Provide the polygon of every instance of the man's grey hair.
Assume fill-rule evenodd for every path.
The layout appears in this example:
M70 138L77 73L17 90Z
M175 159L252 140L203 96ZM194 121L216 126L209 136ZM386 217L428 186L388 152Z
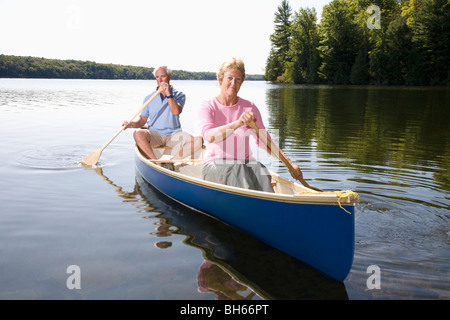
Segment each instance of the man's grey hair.
M170 76L172 75L172 70L170 69L166 66L158 66L160 67L156 67L153 72L153 74L156 78L156 71L160 69L164 69L169 77Z

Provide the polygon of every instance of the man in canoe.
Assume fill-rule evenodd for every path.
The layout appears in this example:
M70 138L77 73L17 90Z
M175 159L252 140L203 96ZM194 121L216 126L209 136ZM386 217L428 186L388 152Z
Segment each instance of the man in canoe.
M186 132L182 131L179 117L183 110L186 99L185 94L177 90L170 85L171 75L171 70L165 66L160 66L153 71L157 82L158 89L162 90L158 97L154 98L144 109L137 120L131 122L127 121L122 122L124 129L131 128L140 128L134 132L134 138L137 146L143 155L149 159L157 159L152 148L154 147L165 146L173 148L173 160L178 160L186 157L190 155L203 144L200 136L194 137ZM144 98L144 104L156 91ZM147 124L147 128L141 128Z
M233 58L222 64L217 74L220 87L220 92L217 97L202 103L199 114L201 133L206 143L206 153L204 157L204 164L202 174L205 180L238 187L269 192L273 192L270 174L265 166L253 158L248 141L249 136L254 136L259 147L271 154L273 154L248 125L253 122L261 129L260 133L267 135L269 141L270 137L266 131L259 110L253 103L238 96L240 88L245 78L245 67L243 61L239 59ZM303 179L302 173L299 167L286 158L293 168L291 175L296 179Z

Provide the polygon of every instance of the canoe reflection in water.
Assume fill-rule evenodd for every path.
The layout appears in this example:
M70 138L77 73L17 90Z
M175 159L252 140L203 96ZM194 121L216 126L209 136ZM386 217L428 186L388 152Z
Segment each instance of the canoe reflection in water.
M133 192L126 192L114 183L104 175L101 168L94 169L103 179L116 188L117 194L127 202L138 207L139 211L155 212L154 218L159 219L158 226L154 232L150 232L150 236L166 238L173 234L183 235L187 238L182 242L201 251L204 261L199 267L197 278L199 292L216 294L218 299L304 299L349 299L343 283L326 277L302 262L218 220L188 208L165 196L148 183L137 173L135 186ZM170 250L172 243L165 240L154 243L157 248Z

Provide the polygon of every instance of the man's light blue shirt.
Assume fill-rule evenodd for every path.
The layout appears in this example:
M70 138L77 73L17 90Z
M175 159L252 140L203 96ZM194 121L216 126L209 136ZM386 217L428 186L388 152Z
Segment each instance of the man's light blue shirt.
M179 116L175 116L170 110L169 106L168 99L160 94L152 100L144 109L141 113L142 116L148 117L147 124L149 129L153 130L164 136L169 136L181 130L181 125L180 121ZM175 101L183 108L185 104L186 98L184 93L178 91L171 86L171 91ZM156 92L156 90L145 98L143 103L146 103L149 98Z

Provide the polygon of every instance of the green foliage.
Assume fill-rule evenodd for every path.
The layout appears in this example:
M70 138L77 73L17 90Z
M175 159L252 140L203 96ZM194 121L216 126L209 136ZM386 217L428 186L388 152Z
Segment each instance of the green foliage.
M446 0L428 0L422 2L415 21L413 30L414 30L413 40L422 51L424 56L424 66L426 81L432 85L435 85L448 83L448 75L450 68L450 1Z
M321 44L320 48L322 59L322 64L320 68L320 76L326 81L341 84L345 84L350 83L350 76L353 65L360 50L360 44L364 43L364 39L362 29L355 19L358 15L359 9L355 1L349 0L334 0L329 5L324 6L320 28L321 38Z
M126 66L110 64L104 64L88 61L62 60L14 56L4 55L0 55L0 78L47 78L70 79L113 79L136 80L143 80L154 79L153 68L140 67L134 66ZM172 79L177 80L216 80L216 74L212 72L192 72L181 70L173 70ZM262 75L246 75L246 80L263 80Z
M275 32L270 37L272 46L271 53L267 61L266 68L265 79L269 81L278 81L278 78L283 75L285 68L284 63L287 59L289 49L291 33L291 8L289 5L287 0L283 0L276 13L274 21L275 25Z
M321 20L317 23L315 10L301 8L291 15L288 0L284 0L275 15L275 32L271 36L272 47L267 60L265 75L265 80L293 83L375 84L416 85L450 85L450 0L333 0L323 8ZM379 14L380 28L369 28L367 23L375 15L367 8L375 4L380 10ZM288 43L280 41L288 39ZM289 21L284 20L289 17Z
M0 78L51 78L74 79L154 79L152 68L107 64L103 64L87 61L63 60L16 56L0 55Z
M320 63L320 59L318 47L319 41L319 37L316 19L317 21L315 9L302 9L297 13L294 14L294 19L292 25L292 35L290 49L288 53L289 58L285 65L286 65L285 74L286 81L293 83L313 83L318 81L318 75L317 71Z

